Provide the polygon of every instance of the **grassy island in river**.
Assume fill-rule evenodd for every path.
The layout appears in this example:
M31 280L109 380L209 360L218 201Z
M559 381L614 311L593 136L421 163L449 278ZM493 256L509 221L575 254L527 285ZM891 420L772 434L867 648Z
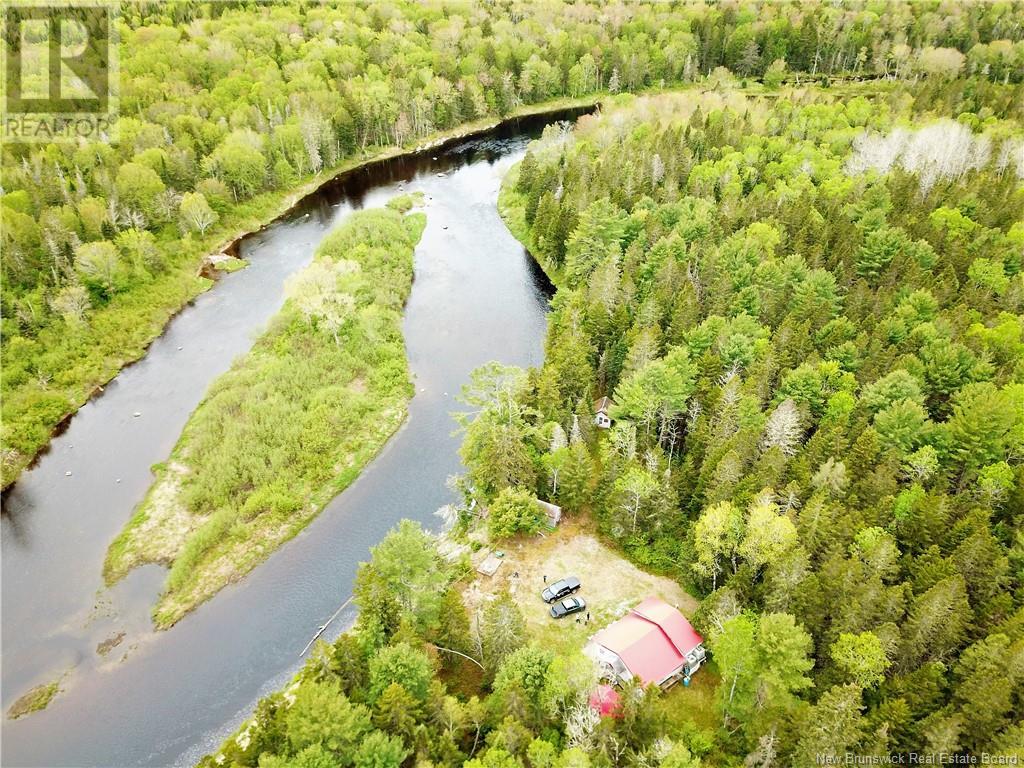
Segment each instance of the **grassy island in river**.
M332 497L349 485L401 424L412 392L401 329L401 311L411 288L414 248L425 225L425 214L381 209L357 212L322 242L312 263L286 284L287 301L251 350L215 381L187 424L168 461L157 467L157 478L129 523L110 547L103 570L108 583L116 582L135 566L151 562L168 564L171 572L153 615L158 627L168 627L227 584L241 577L309 523Z

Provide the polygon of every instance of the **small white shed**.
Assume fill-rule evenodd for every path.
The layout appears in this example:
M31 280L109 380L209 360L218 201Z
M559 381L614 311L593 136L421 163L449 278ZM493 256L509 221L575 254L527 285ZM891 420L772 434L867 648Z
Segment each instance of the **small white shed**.
M536 498L536 503L540 508L545 516L549 527L554 528L559 524L561 517L561 508L557 505Z
M595 414L594 423L598 428L607 429L613 424L609 413L614 404L610 397L604 396L594 402L594 408Z

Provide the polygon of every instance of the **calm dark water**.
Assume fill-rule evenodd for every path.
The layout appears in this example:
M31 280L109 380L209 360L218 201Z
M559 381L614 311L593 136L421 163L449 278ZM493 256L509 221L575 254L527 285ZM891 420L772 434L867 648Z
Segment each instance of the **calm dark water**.
M101 395L82 408L50 450L7 496L2 521L2 699L5 710L21 693L66 671L65 690L46 710L1 726L3 766L109 766L190 764L212 748L247 715L258 698L283 684L301 664L298 655L315 631L349 595L357 565L398 520L411 517L436 530L442 526L434 511L452 499L445 478L461 470L451 412L459 407L454 398L474 368L490 360L527 366L540 362L551 285L499 219L495 205L501 176L553 116L525 120L420 156L387 161L337 179L270 227L243 240L238 249L251 267L228 276L177 317L140 362L122 372ZM139 569L110 591L102 586L101 569L105 551L151 483L150 465L165 459L210 382L247 348L282 302L283 279L309 261L320 239L355 209L382 205L400 191L424 191L428 223L415 257L415 279L403 326L416 389L407 422L354 484L332 502L313 524L238 584L227 588L167 632L153 633L148 614L165 574L157 565ZM97 643L123 631L123 642L103 658L96 652ZM330 640L352 622L354 612L342 613L324 636Z

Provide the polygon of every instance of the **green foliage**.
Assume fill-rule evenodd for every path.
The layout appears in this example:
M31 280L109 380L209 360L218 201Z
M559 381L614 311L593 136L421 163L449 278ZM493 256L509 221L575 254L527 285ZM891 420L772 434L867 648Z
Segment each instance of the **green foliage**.
M497 496L488 509L488 531L493 541L511 537L519 533L534 533L539 530L543 522L541 511L533 496L527 491L505 488Z
M726 726L704 750L651 715L654 693L625 690L622 718L588 728L586 707L573 709L544 653L528 648L524 620L507 594L483 605L471 636L501 696L463 701L447 695L419 641L465 631L438 618L447 579L430 540L402 529L360 574L358 638L313 661L290 690L261 705L248 740L234 740L220 762L290 766L417 763L472 766L693 765L698 750L709 762L808 765L848 753L920 749L975 753L1019 747L1022 471L1024 408L1021 359L1020 86L1023 76L1018 4L628 4L607 15L540 0L515 7L514 35L505 5L369 4L127 5L119 145L3 146L3 456L5 481L46 442L51 428L124 360L137 356L168 315L202 288L194 266L218 240L266 216L297 183L375 151L566 94L633 91L703 78L713 93L614 102L567 138L554 128L529 151L508 202L518 229L558 280L543 369L526 374L490 366L471 385L464 448L468 493L484 504L547 487L573 512L586 512L633 557L711 587L701 610L722 676L718 696ZM293 533L348 481L394 426L409 391L396 320L408 288L407 247L422 229L422 215L365 217L328 243L317 266L296 283L286 310L246 359L215 386L193 419L160 481L177 485L191 538L183 543L152 535L146 558L174 562L168 584L202 596L217 586L202 577L225 558L244 573L268 549L251 543L271 530ZM735 92L737 76L754 92L783 87L788 72L829 85L764 99ZM591 428L593 398L612 392L619 403L608 434ZM124 570L124 537L112 549L110 571ZM151 493L129 532L158 510ZM861 86L831 81L842 76L879 79ZM519 692L541 690L542 709Z
M734 505L726 501L710 506L702 512L694 527L694 542L697 558L692 568L700 576L711 579L713 588L717 585L719 577L730 563L735 574L741 560L754 569L759 569L784 557L797 545L798 535L793 522L770 501L771 489L765 489L749 508L745 518Z
M507 592L503 591L484 607L480 621L479 629L480 645L483 655L484 666L492 673L497 671L505 659L526 643L526 628L525 621L515 602Z
M856 268L859 275L871 281L875 281L899 252L907 248L908 244L905 236L900 230L888 228L880 228L868 232L856 257Z
M183 229L189 229L197 231L201 234L205 234L206 230L218 220L219 216L210 206L202 192L184 193L180 204L179 212Z
M907 371L903 369L897 369L869 384L861 391L860 403L874 414L898 402L907 401L923 404L924 400L920 381Z
M881 437L887 444L897 447L903 454L908 454L918 447L923 437L928 419L928 415L922 405L912 400L901 400L878 412L874 418L874 426Z
M663 358L650 362L639 370L632 373L620 383L615 393L616 406L612 410L613 417L629 419L649 430L656 423L662 436L685 411L688 398L693 388L694 370L686 347L678 347L667 352Z
M1020 147L1019 114L1011 109L987 120L976 105L951 110L962 122L934 122L972 85L948 80L914 89L886 89L854 98L810 91L800 104L662 95L625 102L579 124L568 142L549 135L530 146L520 173L503 191L505 210L526 209L524 241L557 255L553 222L573 223L560 237L567 257L549 323L545 364L517 394L524 438L554 421L577 439L542 451L538 464L558 478L561 500L573 496L636 562L678 574L706 594L698 616L722 675L717 698L729 735L722 752L751 764L812 764L817 756L881 750L988 750L1011 741L1008 702L1021 693L1018 677L1009 673L982 694L977 687L1009 650L995 637L1022 601L1019 503L1023 499L1024 395L1020 385L1024 296L1018 283L1020 175L1003 171L986 146ZM765 41L747 36L723 44L740 69L754 70L783 54L754 48ZM613 428L586 434L592 400L614 392ZM949 51L926 53L929 76L947 78L964 63ZM679 378L667 376L682 349L685 355ZM968 701L984 698L991 720Z
M713 581L713 587L717 585L717 580L729 561L735 561L742 535L744 523L741 512L730 502L722 501L705 509L694 526L694 540L697 557L693 567L698 574Z
M1004 266L1001 262L983 258L978 258L973 261L968 271L968 276L973 282L997 295L1004 295L1010 284L1010 278L1005 274Z
M856 685L835 686L825 693L812 711L796 750L797 759L801 765L816 759L840 759L859 744L864 734L866 724L861 714L862 708L860 689Z
M268 753L260 758L259 768L333 768L339 764L336 756L319 744L314 744L301 750L291 758L279 757Z
M858 634L842 633L830 649L831 658L841 670L856 684L863 688L868 688L882 681L886 670L890 664L885 650L879 637L869 631Z
M719 688L719 705L727 721L735 721L749 728L757 727L755 717L765 708L779 712L791 711L795 703L794 695L810 687L813 683L806 675L814 663L809 657L812 646L812 639L803 628L796 624L793 616L786 614L766 614L756 619L742 614L725 622L721 630L711 641L711 647L722 675L722 683Z
M100 300L104 300L125 288L131 276L129 268L121 259L120 255L112 243L105 241L81 244L75 251L76 270L84 285Z
M203 170L215 178L224 182L231 191L235 199L251 197L264 186L266 179L266 158L261 149L262 139L252 132L242 131L230 134L203 162Z
M121 13L121 115L116 148L100 141L5 145L3 155L3 363L11 367L17 341L29 341L32 377L4 377L3 481L7 484L47 441L50 430L129 360L137 358L170 316L205 286L193 278L201 259L220 243L259 225L313 175L351 166L387 146L415 146L430 136L562 98L657 88L707 79L711 87L728 86L737 72L755 90L760 77L770 90L810 73L828 86L831 78L883 77L927 109L940 103L963 124L982 129L1014 107L1022 53L1012 4L960 4L953 14L926 4L891 2L861 12L815 1L795 12L788 6L629 3L614 24L594 14L566 14L561 3L533 0L516 9L514 36L504 6L440 6L403 1L384 7L347 3L309 8L277 2L200 8L143 4ZM622 157L606 164L616 183L586 203L608 199L567 250L577 216L556 197L558 176L545 164L523 175L530 187L524 221L537 225L533 244L546 261L560 267L571 249L571 274L580 279L635 238L640 220L624 218L636 198L692 168L693 188L721 195L775 189L791 197L805 194L807 182L784 175L795 165L789 157L759 176L740 163L741 151L716 154L737 123L718 119L707 131L695 122L697 151L679 164L666 144L633 164L642 135L620 145ZM72 318L80 327L66 340L65 312L51 304L77 271L71 253L77 244L111 240L128 227L152 230L169 273L157 281L136 272L119 285L121 300L96 301ZM932 233L899 222L913 239L907 249L925 270L937 264L931 236L939 234L961 242L992 222L958 198L935 208ZM997 259L981 254L975 273L985 290L1000 290L999 263L1007 276L1019 273L1019 256ZM703 208L679 227L689 243L703 239L718 222ZM866 125L879 117L866 98L851 99L840 127ZM830 165L817 163L805 178L841 190ZM62 409L33 410L39 396L61 398ZM824 212L813 209L801 238L809 241ZM813 280L795 286L794 297L805 305ZM176 235L181 226L200 237L185 244ZM824 124L816 114L806 125L815 131ZM828 146L847 147L848 137L840 136ZM189 195L203 195L209 212ZM825 302L807 312L829 311Z
M405 642L383 648L371 659L369 667L370 677L370 698L376 700L392 683L397 683L416 699L422 702L426 698L433 671L430 659L421 651L413 648Z
M141 562L172 560L171 569L157 613L159 623L171 623L231 580L255 566L279 544L302 529L333 496L351 482L402 421L411 391L401 333L401 309L411 287L414 239L400 214L385 209L358 212L324 240L309 271L328 277L318 283L319 302L292 297L249 352L216 380L187 424L169 462L128 526L111 546L104 572L113 581ZM416 588L397 590L402 559L430 586L440 573L423 562L422 531L406 526L381 547L397 550L385 578L399 600L416 602ZM345 295L348 314L340 324L328 306L332 295ZM424 623L436 619L436 605L415 606ZM182 517L194 521L183 529L173 521Z
M467 404L479 410L471 420L468 414L460 415L460 421L466 434L459 452L469 471L469 477L474 487L487 499L493 498L504 489L509 487L530 488L535 484L535 469L527 441L531 434L526 418L529 414L518 404L514 393L522 386L523 373L520 369L505 367L495 363L473 372L471 383L465 387L461 399Z
M566 268L569 278L577 282L586 280L598 263L609 257L614 259L619 256L627 228L627 215L606 197L595 201L580 213L577 227L567 242Z
M413 193L402 194L395 197L388 201L387 207L402 214L408 213L412 208L422 204L424 196L422 191L418 191Z
M139 211L150 220L155 216L157 196L164 191L164 185L157 173L150 168L134 162L128 162L120 167L117 172L115 186L118 197L121 203L130 209Z
M370 549L373 556L372 566L365 566L378 576L388 594L396 600L404 611L415 617L419 626L426 628L434 625L439 620L440 599L439 588L447 582L447 572L433 545L430 535L418 524L408 520L403 520L378 544Z
M1010 717L1014 709L1012 697L1020 687L1024 673L1018 661L1024 647L1020 638L1013 641L1004 634L996 633L974 643L965 650L954 669L956 710L960 716L961 731L969 749L980 749L986 742L985 734L998 734L1010 726Z
M353 762L355 768L399 768L410 752L404 745L401 739L378 731L374 731L364 739L356 753Z
M661 766L665 768L701 768L702 762L699 757L693 755L685 745L681 744L674 744L661 762Z
M565 655L525 643L525 625L511 597L505 592L484 606L473 634L494 674L481 695L466 699L447 690L448 675L438 676L414 628L414 614L398 607L399 640L375 650L366 646L363 610L353 631L342 635L331 647L321 643L290 685L260 702L253 717L213 755L202 758L200 768L228 765L279 768L322 768L332 766L396 768L412 758L436 765L507 765L561 768L586 767L610 745L631 756L651 756L655 743L664 743L674 765L696 768L695 754L709 751L706 740L668 726L658 712L658 693L631 685L622 691L621 718L596 721L587 702L598 678L592 661L580 653ZM392 552L379 546L363 569L377 573L387 570ZM440 601L442 593L459 595L447 585L435 585L433 598ZM440 556L434 539L422 542L432 559ZM585 739L589 745L568 746L568 740Z
M515 712L527 724L534 724L542 721L545 710L546 691L550 684L549 676L554 658L552 653L533 646L526 646L516 650L505 658L492 686L495 706L504 712Z
M363 705L351 703L340 690L337 683L310 683L299 687L295 694L295 699L285 717L289 745L294 752L298 752L310 746L319 745L343 765L351 764L362 736L370 730L369 712Z

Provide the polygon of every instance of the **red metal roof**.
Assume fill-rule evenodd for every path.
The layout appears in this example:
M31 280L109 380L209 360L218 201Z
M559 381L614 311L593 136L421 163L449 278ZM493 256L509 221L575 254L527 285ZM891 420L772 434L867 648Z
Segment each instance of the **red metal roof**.
M679 652L685 655L703 643L703 639L694 629L681 612L667 603L655 597L646 599L633 609L634 613L659 626L665 633Z
M625 616L595 635L594 641L619 656L632 674L645 684L661 682L685 663L685 655L704 641L679 611L659 598L652 597L646 599Z

